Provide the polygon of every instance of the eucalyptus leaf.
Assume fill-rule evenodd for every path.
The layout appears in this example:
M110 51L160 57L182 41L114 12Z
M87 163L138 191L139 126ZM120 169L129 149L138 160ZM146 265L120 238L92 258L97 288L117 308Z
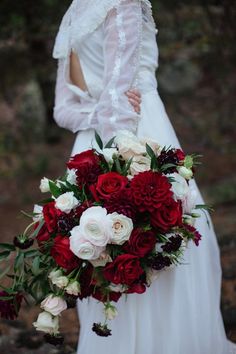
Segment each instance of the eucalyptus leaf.
M113 144L116 137L114 136L115 137L111 138L105 146L105 148L111 148Z

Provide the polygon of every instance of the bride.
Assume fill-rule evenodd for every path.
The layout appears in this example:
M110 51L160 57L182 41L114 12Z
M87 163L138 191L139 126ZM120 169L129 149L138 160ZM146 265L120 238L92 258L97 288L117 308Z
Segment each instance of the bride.
M162 145L179 147L179 142L171 125L158 93L155 72L158 65L158 49L156 43L156 30L149 0L74 0L63 18L56 40L53 56L58 60L58 68L54 117L58 125L77 133L72 155L87 149L94 143L94 130L96 129L105 141L115 135L117 130L122 129L130 130L139 137L148 137L157 141ZM184 264L161 273L148 290L142 295L134 294L121 298L117 305L119 315L110 325L113 335L107 338L99 337L91 331L93 322L102 322L102 305L92 298L77 302L81 326L78 350L78 354L212 354L227 354L235 352L232 346L227 340L219 307L221 280L221 271L218 246L212 225L208 226L205 217L198 219L196 227L204 237L198 249L190 245L185 254ZM198 204L204 203L199 192Z

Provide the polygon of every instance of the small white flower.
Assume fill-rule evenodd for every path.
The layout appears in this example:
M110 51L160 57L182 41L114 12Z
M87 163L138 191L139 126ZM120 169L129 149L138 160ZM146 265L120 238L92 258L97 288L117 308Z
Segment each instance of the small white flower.
M128 160L133 157L137 155L142 155L146 153L146 148L145 148L134 134L130 132L125 130L122 130L117 133L115 140L116 145L117 143L119 154L126 160Z
M193 177L193 173L192 170L187 168L183 166L181 166L177 168L178 172L181 176L187 180L189 180Z
M100 255L105 249L105 247L96 246L86 239L85 239L80 226L76 226L71 230L70 243L70 250L79 258L85 260L93 260L98 259Z
M74 193L72 192L66 192L55 199L55 207L65 213L69 214L71 211L73 209L80 204L79 200L75 198Z
M43 310L48 312L52 314L53 316L57 316L63 311L67 309L67 305L65 301L61 297L57 296L55 296L52 294L50 294L42 301L40 306Z
M170 177L174 179L175 180L171 182L173 192L176 200L184 200L186 197L189 191L189 187L187 181L186 183L186 179L181 176L180 174L176 173L171 173L173 174L168 174L168 177Z
M189 189L187 194L183 200L183 212L189 214L191 214L194 209L195 209L196 205L197 198L198 194L196 189L195 188L191 186Z
M105 304L104 312L106 319L111 320L112 320L118 315L118 311L117 311L116 307L110 304L106 305Z
M107 163L113 163L114 160L112 159L118 155L118 152L116 148L104 148L102 151L102 153Z
M106 209L99 206L94 206L96 207L91 207L84 211L80 219L80 227L81 235L93 245L101 247L106 246L110 239L112 235L112 226L113 224L111 218Z
M73 185L76 185L77 183L76 177L77 179L76 173L76 169L71 169L67 171L67 176L66 178L67 182L68 182Z
M33 217L33 221L37 222L38 221L42 220L43 219L43 215L42 210L43 212L43 207L39 205L35 204L34 207L33 212L35 215Z
M95 267L104 267L107 263L112 262L112 259L110 255L105 252L102 252L99 257L95 260L90 260L90 263Z
M66 292L71 295L78 296L79 293L80 295L80 285L78 281L74 280L75 281L71 281L65 289Z
M38 315L37 321L33 323L33 325L36 329L36 330L55 335L59 333L59 321L58 316L54 317L51 314L51 313L44 311Z
M50 191L49 182L50 180L48 178L44 177L45 178L42 178L40 182L40 186L39 187L42 193L46 193Z
M54 270L50 272L48 278L51 280L52 284L56 285L57 287L62 288L66 287L69 281L67 277L65 276L63 276L63 274L61 270Z
M129 240L131 233L133 229L133 224L132 219L131 219L124 215L115 212L111 214L110 215L113 223L112 227L113 233L110 240L111 243L120 245L124 244L127 240Z

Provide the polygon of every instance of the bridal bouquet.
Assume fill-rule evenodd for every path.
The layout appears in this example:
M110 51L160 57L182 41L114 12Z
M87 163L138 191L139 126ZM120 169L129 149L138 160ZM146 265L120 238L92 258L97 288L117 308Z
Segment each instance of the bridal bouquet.
M59 332L59 317L62 311L75 305L77 300L91 296L104 304L104 323L94 323L92 330L102 337L112 335L107 323L116 317L117 311L115 304L121 296L126 296L133 293L143 294L159 272L182 262L184 250L190 240L198 246L201 237L193 224L198 215L197 210L206 206L196 204L196 192L190 182L193 176L196 155L186 155L179 149L162 147L152 140L140 140L130 132L120 131L105 147L97 133L96 140L99 148L85 151L71 157L67 164L67 171L64 177L53 181L46 178L41 179L40 189L44 193L49 193L49 197L40 204L35 206L33 214L28 216L33 217L33 221L21 235L15 237L13 244L0 244L1 249L0 258L10 260L12 271L8 267L5 272L12 281L11 287L2 287L0 294L0 316L13 320L17 315L23 299L29 294L43 310L33 324L37 330L43 331L47 340L51 343L61 343L63 339Z

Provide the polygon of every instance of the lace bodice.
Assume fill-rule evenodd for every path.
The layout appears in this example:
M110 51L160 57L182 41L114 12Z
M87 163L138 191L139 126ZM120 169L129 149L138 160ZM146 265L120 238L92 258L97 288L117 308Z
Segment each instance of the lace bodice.
M116 130L125 128L135 132L139 119L139 115L135 113L125 94L128 89L136 87L142 92L156 88L155 72L157 65L158 52L155 39L156 31L154 21L152 17L150 1L146 0L74 0L64 17L56 41L53 56L58 59L58 69L54 117L59 125L74 132L91 128L98 130L104 139L108 139ZM78 54L88 89L88 92L84 92L70 82L69 58L71 49Z

